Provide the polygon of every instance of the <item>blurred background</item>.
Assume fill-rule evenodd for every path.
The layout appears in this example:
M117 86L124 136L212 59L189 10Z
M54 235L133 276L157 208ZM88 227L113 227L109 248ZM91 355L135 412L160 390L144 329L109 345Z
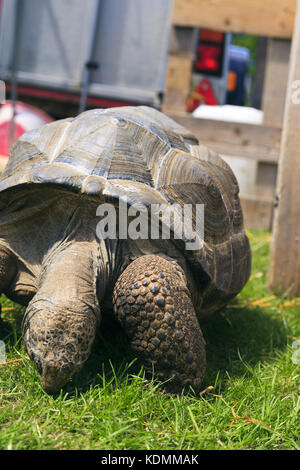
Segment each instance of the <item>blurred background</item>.
M131 105L148 105L167 112L169 107L166 99L168 67L172 82L172 70L169 59L174 45L174 30L172 19L173 0L72 0L0 0L0 78L6 84L6 101L0 105L0 165L4 168L12 143L24 132L51 121L75 115L87 109ZM260 125L264 122L263 95L268 47L268 38L260 36L219 31L215 29L178 27L176 31L178 47L178 36L182 57L188 50L193 59L189 62L188 89L185 93L183 103L177 113L204 120ZM240 183L241 193L251 199L253 195L261 194L266 185L260 183L259 165L263 165L264 177L267 171L268 192L264 196L268 199L267 217L260 228L268 229L271 222L271 203L273 199L277 167L270 162L260 163L254 158L244 158L244 154L231 156L227 150L223 156L232 167Z
M0 0L1 15L0 20L0 78L7 82L7 93L10 97L14 80L18 80L18 97L27 102L37 105L57 119L74 114L86 107L104 107L131 104L144 104L161 107L164 89L171 23L172 0L87 0L83 2L79 0ZM201 103L212 105L234 104L260 107L261 97L261 87L256 82L257 62L264 53L266 40L253 36L233 34L194 28L194 59L191 95L187 103L187 110L191 112Z

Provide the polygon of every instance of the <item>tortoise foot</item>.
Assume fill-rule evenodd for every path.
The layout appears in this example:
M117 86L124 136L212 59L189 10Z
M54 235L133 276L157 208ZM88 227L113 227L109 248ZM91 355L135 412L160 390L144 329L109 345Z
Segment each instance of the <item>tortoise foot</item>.
M155 373L156 377L163 382L166 389L172 393L179 393L184 389L192 388L195 392L199 391L205 372L206 362L205 343L194 309L189 291L187 287L184 274L179 265L156 255L147 255L139 258L130 264L119 278L115 286L113 300L115 312L119 321L125 330L133 349L142 360L147 374Z

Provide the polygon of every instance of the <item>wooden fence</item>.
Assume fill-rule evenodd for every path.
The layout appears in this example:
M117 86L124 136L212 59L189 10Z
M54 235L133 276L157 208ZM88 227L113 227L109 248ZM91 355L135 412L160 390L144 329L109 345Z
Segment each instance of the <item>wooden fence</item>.
M300 4L294 0L173 0L172 27L169 51L166 83L162 111L193 132L202 143L225 155L251 158L258 161L255 196L242 198L246 227L253 228L274 229L270 274L270 287L275 291L283 291L289 288L291 293L300 293L300 111L300 105L295 105L293 98L293 86L300 77ZM264 121L262 125L243 124L194 118L186 112L186 102L190 92L193 61L193 36L194 28L201 28L267 36L268 41L263 100ZM293 46L290 54L291 38Z

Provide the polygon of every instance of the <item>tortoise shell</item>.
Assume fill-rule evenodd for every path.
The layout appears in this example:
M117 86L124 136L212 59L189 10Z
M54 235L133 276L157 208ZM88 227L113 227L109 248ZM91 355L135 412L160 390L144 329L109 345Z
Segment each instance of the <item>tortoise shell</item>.
M157 110L145 106L90 110L76 117L53 122L23 135L13 146L8 164L0 180L0 204L1 193L9 191L13 194L16 188L24 185L33 190L38 185L59 185L73 192L115 201L124 199L130 205L141 202L147 206L154 203L173 205L204 204L204 234L197 233L199 250L185 250L183 240L169 240L179 245L196 279L203 287L203 301L206 311L215 311L240 291L249 278L251 258L248 240L244 231L238 184L229 166L215 153L200 144L191 133Z

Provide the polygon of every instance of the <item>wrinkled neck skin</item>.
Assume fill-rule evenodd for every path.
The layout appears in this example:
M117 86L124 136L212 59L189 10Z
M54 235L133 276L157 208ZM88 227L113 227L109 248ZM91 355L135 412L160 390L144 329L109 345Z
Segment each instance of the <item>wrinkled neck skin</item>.
M80 295L83 291L88 291L88 285L93 292L87 302L94 302L93 295L100 301L104 297L108 286L115 273L118 244L116 240L99 240L96 235L96 227L97 223L96 212L99 202L86 197L55 189L48 189L44 187L37 191L20 190L17 196L7 193L0 203L0 246L9 249L15 254L17 261L17 273L13 281L4 292L11 299L26 306L38 291L38 297L54 298L58 295L69 297ZM56 264L55 270L50 268ZM62 268L56 268L60 263Z

